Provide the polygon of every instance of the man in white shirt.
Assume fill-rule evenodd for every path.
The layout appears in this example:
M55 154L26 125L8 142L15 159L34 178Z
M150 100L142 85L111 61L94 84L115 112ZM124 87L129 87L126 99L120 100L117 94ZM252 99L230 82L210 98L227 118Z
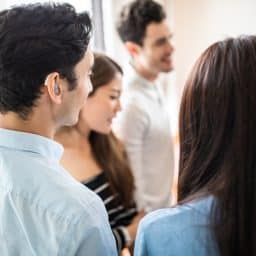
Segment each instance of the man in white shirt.
M161 72L167 73L173 69L172 60L173 47L171 43L172 34L166 20L166 15L161 5L151 0L137 0L125 6L121 12L117 27L118 32L128 51L131 57L130 67L124 73L124 89L122 97L122 110L115 121L114 126L114 130L118 137L124 142L133 171L136 187L135 196L139 209L147 212L156 209L170 206L171 202L171 189L173 177L173 153L172 138L170 126L170 121L163 92L158 84L158 77Z
M91 89L90 75L93 62L93 54L88 46L91 33L91 22L87 13L77 14L72 6L68 4L33 4L14 7L0 12L0 164L0 256L32 255L45 256L81 255L108 256L117 255L115 243L108 221L108 217L102 201L93 193L72 178L59 163L64 148L52 139L58 128L65 125L73 125L77 122L79 113Z

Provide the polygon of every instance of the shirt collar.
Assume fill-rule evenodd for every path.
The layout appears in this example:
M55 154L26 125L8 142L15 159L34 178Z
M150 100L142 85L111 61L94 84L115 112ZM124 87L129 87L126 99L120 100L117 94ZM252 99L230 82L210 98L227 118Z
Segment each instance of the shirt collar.
M145 89L154 91L155 89L156 82L155 81L153 82L148 80L139 74L135 69L131 61L130 61L127 67L126 73L127 71L128 75L128 76L130 80L133 79L139 81L141 85L142 85L146 88Z
M42 155L42 156L55 161L59 162L64 150L62 146L58 143L48 138L38 135L30 133L23 132L11 130L0 128L0 147L3 147L15 150L21 151L25 151Z

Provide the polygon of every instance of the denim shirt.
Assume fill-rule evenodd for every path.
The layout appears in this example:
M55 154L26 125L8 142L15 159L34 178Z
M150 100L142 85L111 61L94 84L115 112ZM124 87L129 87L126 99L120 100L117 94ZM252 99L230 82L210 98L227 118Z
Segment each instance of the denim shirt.
M140 224L135 243L135 256L212 256L218 256L218 249L209 229L209 218L213 203L213 197L208 197L172 208L158 210L147 215Z
M62 146L52 140L38 135L4 129L0 129L0 256L26 256L35 255L40 256L53 255L85 255L92 256L96 255L113 256L117 255L115 242L108 222L108 218L103 204L96 194L95 194L75 180L59 165L59 161L63 152Z

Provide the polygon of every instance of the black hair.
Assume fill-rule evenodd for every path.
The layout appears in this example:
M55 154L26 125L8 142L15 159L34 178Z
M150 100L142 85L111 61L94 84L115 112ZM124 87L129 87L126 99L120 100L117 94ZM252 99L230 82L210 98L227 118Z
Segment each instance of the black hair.
M26 119L32 108L36 105L36 100L41 96L41 89L48 74L52 72L59 72L61 77L68 81L70 91L76 87L76 77L74 73L74 67L83 57L87 49L91 35L92 26L90 18L86 12L78 14L72 5L51 3L48 4L36 4L22 5L0 12L0 112L4 114L10 111L17 113L21 118Z
M166 14L162 6L154 1L150 0L136 0L131 3L124 6L121 11L119 19L117 23L117 30L120 37L123 42L131 41L136 43L142 46L143 44L143 40L145 36L147 26L151 23L160 23L166 18Z

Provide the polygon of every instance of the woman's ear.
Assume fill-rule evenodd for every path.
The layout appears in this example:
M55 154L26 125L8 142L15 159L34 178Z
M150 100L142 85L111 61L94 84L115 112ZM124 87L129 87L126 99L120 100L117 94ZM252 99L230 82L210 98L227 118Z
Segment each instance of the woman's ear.
M45 80L45 81L44 85L46 86L48 94L51 100L56 104L61 104L63 95L63 87L60 81L60 76L58 72L53 72L49 74L48 74Z

